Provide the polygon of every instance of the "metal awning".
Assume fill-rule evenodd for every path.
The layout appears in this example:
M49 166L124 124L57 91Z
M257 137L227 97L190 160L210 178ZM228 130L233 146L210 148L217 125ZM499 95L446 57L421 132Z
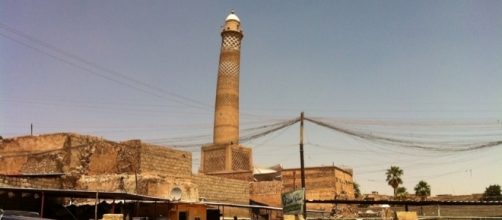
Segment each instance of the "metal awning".
M0 187L0 191L26 193L42 193L46 196L54 197L71 198L89 198L94 199L97 197L100 199L131 200L142 201L156 201L171 202L169 199L129 193L121 192L92 191L86 190L79 190L59 189L37 188L7 187L4 186Z
M335 200L306 200L307 203L328 204L367 204L372 205L377 204L400 205L425 206L423 205L441 205L450 206L460 205L467 206L465 205L483 206L490 205L488 206L497 205L502 205L502 201L452 201L430 200L421 201L409 200L379 200L375 201L367 200L343 200L337 199Z
M43 177L47 178L54 177L60 177L66 175L63 173L0 173L0 176L11 177Z
M273 210L277 210L282 211L282 208L278 207L264 206L258 205L254 205L236 204L229 203L215 202L203 202L200 204L203 204L215 206L225 206L229 207L248 208L253 208L262 209Z

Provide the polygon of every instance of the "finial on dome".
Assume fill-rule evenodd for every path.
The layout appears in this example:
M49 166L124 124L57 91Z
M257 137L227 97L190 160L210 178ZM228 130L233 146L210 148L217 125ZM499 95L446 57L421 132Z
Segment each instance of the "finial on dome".
M230 13L225 20L226 21L230 20L234 20L238 22L240 22L240 20L236 14L235 15L235 10L233 9L231 9Z

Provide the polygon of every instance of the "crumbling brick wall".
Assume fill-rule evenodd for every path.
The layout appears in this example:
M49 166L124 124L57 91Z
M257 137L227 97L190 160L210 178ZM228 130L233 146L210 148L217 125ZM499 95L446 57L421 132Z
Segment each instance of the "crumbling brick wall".
M8 139L3 139L0 145L0 175L19 175L19 181L7 181L13 186L23 186L23 175L30 174L33 180L35 175L56 174L62 174L56 178L60 183L57 188L74 189L97 189L108 188L112 191L118 190L119 179L113 175L132 176L141 176L142 172L148 174L157 174L164 178L182 178L189 179L191 175L191 153L142 143L138 140L119 143L105 140L97 137L67 133L59 133L36 136L27 136ZM38 182L32 181L31 187L37 187ZM91 180L95 180L98 184L90 184ZM44 187L48 184L42 183L38 187ZM141 190L138 192L147 192L147 190ZM109 179L104 175L109 175Z
M191 202L198 201L199 199L198 189L196 185L192 183L191 178L169 178L152 175L145 175L140 178L145 183L144 186L147 192L143 194L164 198L171 199L176 199L171 194L171 190L175 187L181 189L181 196L180 200L185 201Z
M75 173L85 174L89 173L89 167L93 168L92 163L100 163L96 160L91 162L92 157L100 154L94 154L96 149L106 149L114 145L113 142L106 141L96 137L86 136L68 133L59 133L57 134L52 134L36 136L27 136L8 139L3 139L0 145L0 163L4 164L0 168L0 173L46 174L49 173ZM105 166L108 167L113 167L112 170L97 170L97 172L106 172L111 173L116 171L113 166ZM102 150L97 152L104 152Z
M67 139L65 134L53 134L55 135L33 136L27 136L9 139L3 139L0 144L0 168L0 173L34 173L38 172L53 173L61 172L61 166L62 160L61 156L58 152L63 146ZM51 155L48 157L45 155Z
M0 164L0 173L78 173L83 175L127 173L132 174L137 172L158 173L175 176L182 176L186 177L191 175L191 154L188 152L171 149L164 147L145 144L138 141L131 141L119 143L114 142L95 137L68 133L61 133L57 134L52 134L36 136L27 136L9 139L3 139L0 145Z
M80 153L80 159L86 161L82 161L87 167L85 174L89 175L106 174L133 173L134 173L134 167L132 167L132 161L127 161L119 160L121 152L125 151L130 150L128 146L104 141L98 143L92 144L90 149L84 149L90 151L89 153L85 152L78 152L74 151L73 153Z
M192 157L191 153L143 143L138 140L117 143L90 136L66 133L54 134L5 139L0 144L0 164L8 164L0 167L0 184L11 186L93 190L136 193L166 198L170 198L170 192L173 187L179 187L183 190L182 201L197 201L200 197L204 197L211 201L245 204L249 204L249 181L245 181L211 176L198 175L192 176ZM249 179L251 171L244 171L238 174L244 176L238 178ZM50 174L50 178L37 176ZM26 173L33 176L25 177Z

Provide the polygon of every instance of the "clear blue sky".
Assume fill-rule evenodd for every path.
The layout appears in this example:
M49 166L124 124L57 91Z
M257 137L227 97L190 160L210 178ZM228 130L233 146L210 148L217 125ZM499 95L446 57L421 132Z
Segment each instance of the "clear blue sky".
M10 137L29 134L30 123L34 124L36 134L59 132L74 132L100 136L113 140L140 139L167 143L175 137L205 135L200 141L211 141L214 97L220 41L219 29L230 9L234 8L241 20L245 35L241 55L241 127L250 127L296 117L303 111L310 117L322 117L335 123L376 132L413 136L427 133L426 137L455 138L475 137L481 141L502 140L502 1L252 1L13 1L0 0L0 135ZM336 164L351 167L364 192L378 191L389 194L393 191L385 182L384 170L392 165L402 166L405 172L404 185L411 192L418 181L424 179L430 183L433 194L457 194L480 193L490 184L502 184L502 147L470 152L442 154L427 152L410 152L394 146L381 146L336 133L307 123L306 132L306 164L312 166ZM254 163L265 166L280 163L287 167L298 166L298 125L281 132L245 144L254 148ZM356 125L358 120L378 120L378 126ZM198 166L198 149L193 149L195 171Z

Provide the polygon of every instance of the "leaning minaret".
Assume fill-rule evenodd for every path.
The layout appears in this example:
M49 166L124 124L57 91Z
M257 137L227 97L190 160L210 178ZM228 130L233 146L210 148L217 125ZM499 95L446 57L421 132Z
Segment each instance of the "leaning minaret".
M225 23L221 31L222 40L221 45L218 74L215 106L213 144L238 144L239 140L239 83L240 61L240 55L241 41L243 37L243 33L241 28L239 19L232 10L230 14L226 17Z
M200 172L205 174L235 179L250 180L252 176L252 149L239 145L239 85L240 63L240 51L243 34L240 24L240 20L233 10L227 17L221 31L221 38L222 36L218 73L215 106L213 143L201 147L201 161Z

